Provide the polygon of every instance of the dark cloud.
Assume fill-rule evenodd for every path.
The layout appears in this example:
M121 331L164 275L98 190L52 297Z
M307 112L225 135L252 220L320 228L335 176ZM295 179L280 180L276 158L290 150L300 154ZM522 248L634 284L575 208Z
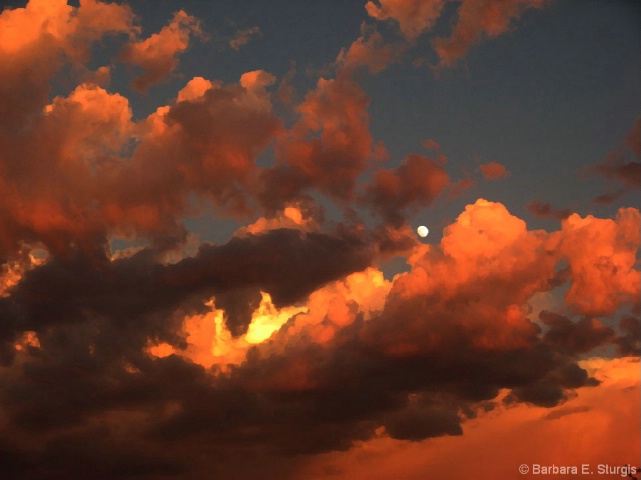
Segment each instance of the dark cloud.
M525 402L547 407L561 404L573 390L596 383L575 362L575 355L608 338L596 324L545 314L550 330L544 335L517 307L535 291L548 288L557 262L540 247L547 239L528 230L499 204L479 200L445 231L441 251L424 248L411 259L412 271L397 277L381 311L367 319L355 304L353 320L336 329L337 316L326 315L318 326L334 329L334 336L323 340L315 330L294 316L268 341L249 348L245 361L223 372L219 364L208 370L183 356L186 340L180 335L180 318L190 312L202 312L206 298L219 295L229 310L256 291L267 291L278 305L291 305L326 283L368 266L377 250L375 241L342 226L332 235L279 228L234 239L222 246L203 245L196 255L171 264L159 263L159 253L150 248L118 260L55 257L28 272L0 303L5 340L24 330L36 330L40 345L16 352L21 360L8 368L0 398L7 433L17 438L16 444L0 443L12 458L3 460L11 477L85 478L96 463L107 478L163 477L188 478L204 473L222 478L249 478L262 471L268 458L275 466L264 478L295 478L295 463L305 455L348 449L355 441L371 439L381 425L392 438L417 441L440 435L460 435L477 408L487 408L502 388L512 391L507 402ZM145 352L149 339L173 343L176 354L156 359ZM483 240L497 232L491 225L503 227L489 249ZM431 283L425 277L426 267L441 280ZM72 451L76 455L73 470L68 467Z
M257 290L270 293L276 305L287 305L302 299L323 284L367 267L373 258L373 252L359 236L347 234L335 237L319 233L304 234L296 230L278 229L259 235L237 238L222 246L203 245L195 257L185 259L175 264L163 265L156 263L153 250L144 250L131 257L110 262L104 257L98 262L80 254L71 259L54 259L45 265L28 273L8 298L0 298L0 313L5 320L2 328L8 332L12 329L40 331L50 325L79 323L89 315L106 315L120 325L142 317L168 314L192 299L190 306L192 311L213 295L223 294L222 306L227 306L233 319L232 330L245 331L248 313L238 306L239 299L254 298Z
M641 118L637 118L632 128L626 136L625 140L621 146L615 150L611 151L600 163L580 169L579 172L583 174L600 176L615 184L622 184L624 188L619 188L596 197L592 200L595 204L610 205L616 201L620 196L630 191L638 190L641 185L641 148L639 147L641 140Z
M637 356L641 355L641 321L638 317L634 317L630 315L624 315L619 322L619 329L624 333L614 339L614 343L617 345L620 355L625 356Z
M577 354L586 353L601 345L608 343L614 335L614 331L610 328L603 325L596 319L585 317L575 322L564 316L544 310L539 315L540 320L550 328L544 335L545 340L555 345L555 347L573 354Z
M562 408L558 410L551 412L545 416L545 419L550 420L554 420L565 417L565 416L574 414L587 412L591 410L591 408L587 406L581 406L577 407L572 407Z
M573 213L571 209L555 209L548 203L542 203L537 201L533 201L528 203L525 207L528 212L535 216L539 218L553 218L558 220L562 220L568 217Z
M444 229L441 243L420 244L405 220L412 211L432 205L448 189L455 195L471 185L471 178L452 183L444 167L446 159L435 141L424 144L437 159L413 154L396 167L375 169L366 185L359 182L385 151L370 133L369 97L352 76L357 65L381 72L403 48L386 44L381 34L364 27L362 36L339 57L337 78L321 79L298 105L291 105L291 125L274 114L270 89L277 79L263 70L248 71L229 85L195 76L171 101L140 121L134 119L128 99L89 81L51 99L57 73L71 69L87 80L92 44L110 35L129 36L119 60L143 69L133 86L142 92L171 75L194 36L202 35L198 20L181 11L158 33L141 40L129 7L87 0L79 8L33 0L25 10L2 12L0 28L10 25L17 34L0 50L0 329L0 473L7 479L278 479L297 478L296 464L315 454L351 448L355 443L381 436L414 441L445 435L462 435L468 418L495 407L500 391L510 391L507 400L554 408L581 388L597 384L577 363L577 357L601 345L616 344L620 355L639 355L639 318L623 316L618 335L594 318L630 306L638 314L638 210L621 208L615 221L570 215L558 232L531 231L501 204L479 199ZM485 35L501 35L526 8L541 6L538 0L518 0L493 9L486 3L462 2L451 36L436 41L441 64L452 64ZM241 219L264 215L220 246L206 243L188 255L186 215L200 213L197 206L213 206L217 214ZM406 38L412 41L439 18L441 1L422 5L414 0L368 2L370 16L398 21ZM580 319L545 311L540 314L546 331L526 317L529 299L568 282L567 305ZM244 335L261 306L268 293L267 317L290 306L272 336L255 345ZM597 168L599 174L628 184L634 169L616 157ZM388 280L373 265L402 254L410 270ZM207 364L192 351L199 332L185 326L196 317L210 336L202 347L214 361ZM114 239L137 240L146 246L112 255L109 244ZM326 200L341 209L342 220L326 221L321 205ZM370 209L383 223L368 228L356 208ZM257 158L273 146L274 166L259 166ZM503 176L505 168L493 163L483 170L487 177ZM626 148L639 151L637 138L629 137ZM214 353L227 348L238 356ZM31 257L40 248L47 258Z
M364 201L377 213L387 221L395 225L402 224L406 214L414 209L431 205L435 200L450 183L449 177L442 165L435 161L417 154L409 155L396 169L381 169L373 174L371 183L365 187Z
M593 203L600 205L611 205L619 199L626 191L625 189L618 189L618 190L598 196L593 199Z
M411 406L406 409L394 412L384 421L384 426L391 437L396 439L417 441L427 438L445 435L462 435L463 431L460 424L460 419L456 411L451 410L444 408L423 408L416 406Z
M233 336L237 336L245 333L251 321L252 314L259 305L262 297L259 287L249 287L247 288L241 288L225 293L216 296L216 305L225 311L225 322Z
M279 208L305 194L306 190L313 189L341 203L352 200L358 177L367 169L369 160L372 155L372 138L369 129L369 116L367 110L370 100L361 87L348 75L344 73L331 80L320 78L314 90L310 91L295 109L299 116L296 122L278 141L276 147L277 162L274 167L262 172L259 197L263 205L270 207L279 206Z

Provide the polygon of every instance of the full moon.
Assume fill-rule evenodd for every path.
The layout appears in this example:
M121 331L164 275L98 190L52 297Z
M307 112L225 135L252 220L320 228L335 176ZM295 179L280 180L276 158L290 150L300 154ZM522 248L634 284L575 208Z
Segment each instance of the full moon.
M429 231L427 227L423 226L419 226L417 229L417 232L420 237L425 237L428 235Z

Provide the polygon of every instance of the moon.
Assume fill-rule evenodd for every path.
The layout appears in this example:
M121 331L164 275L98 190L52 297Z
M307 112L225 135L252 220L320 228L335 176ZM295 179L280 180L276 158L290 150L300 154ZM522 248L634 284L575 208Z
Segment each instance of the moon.
M427 227L422 225L417 228L417 232L420 237L425 237L428 235L429 231Z

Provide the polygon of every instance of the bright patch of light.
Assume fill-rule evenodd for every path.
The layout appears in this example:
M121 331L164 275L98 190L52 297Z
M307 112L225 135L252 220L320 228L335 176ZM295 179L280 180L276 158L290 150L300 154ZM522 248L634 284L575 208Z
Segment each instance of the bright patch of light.
M307 311L307 307L285 307L281 309L277 309L273 304L270 295L261 291L262 297L260 305L253 314L251 323L245 336L246 341L253 344L260 343L267 339L283 325L290 318L294 315Z

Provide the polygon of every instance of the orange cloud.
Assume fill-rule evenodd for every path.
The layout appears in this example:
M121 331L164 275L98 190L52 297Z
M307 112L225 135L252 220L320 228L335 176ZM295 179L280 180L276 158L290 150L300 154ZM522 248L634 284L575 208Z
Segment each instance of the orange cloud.
M135 121L128 99L107 89L111 67L86 68L93 43L111 34L129 38L121 58L143 71L133 82L142 91L171 75L193 38L202 34L197 20L181 11L158 33L140 40L128 6L83 0L77 9L61 1L31 0L26 7L0 13L0 361L0 469L8 467L13 478L92 478L98 457L108 478L133 472L151 478L313 478L318 475L361 478L365 467L373 478L462 477L470 471L460 460L461 451L477 466L496 453L538 461L531 447L547 461L581 460L570 447L553 450L551 439L570 439L591 456L597 450L587 439L588 427L613 443L600 449L618 463L630 458L621 440L638 430L638 360L577 360L600 348L619 355L639 355L639 210L622 208L614 220L570 215L556 232L534 231L499 203L478 199L444 228L441 242L420 243L405 215L472 184L470 178L453 182L445 170L446 158L434 140L423 143L433 156L409 155L397 167L367 170L387 155L383 143L375 143L369 128L368 96L352 77L361 66L379 72L439 19L444 1L386 0L366 3L372 18L397 20L407 43L388 45L377 31L364 26L358 39L338 55L336 79L321 79L295 108L291 126L274 113L272 92L277 78L262 70L247 71L231 84L194 76L168 104ZM501 34L533 1L507 2L501 5L463 0L443 63L484 37ZM247 221L225 245L206 244L186 230L185 217L209 208ZM410 269L387 280L376 264L397 255ZM51 95L50 85L68 86L55 75L71 70L78 77L69 92ZM328 199L344 211L342 221L324 220L322 202ZM484 471L488 479L515 476L514 465L506 463ZM600 173L621 182L630 169L604 162ZM369 207L384 220L372 227L359 219L358 207ZM505 174L505 168L494 163L480 167L486 178ZM260 156L273 145L276 165L265 167ZM639 154L638 137L631 133L625 147ZM555 298L557 286L568 286L565 303ZM136 244L115 250L123 237ZM309 454L325 461L322 472ZM232 45L238 48L249 38L242 35ZM514 431L529 441L515 443Z
M46 251L36 246L23 243L22 244L17 256L10 260L2 263L0 266L0 297L9 297L11 288L19 284L25 273L46 262L48 255Z
M220 88L221 84L218 82L213 82L202 77L193 77L178 93L176 102L189 101L202 101L206 92L213 88Z
M92 0L83 0L78 8L70 7L65 0L30 0L24 8L6 9L0 15L0 50L5 54L14 54L23 53L44 39L63 49L69 55L79 60L88 60L84 56L87 52L88 44L108 34L137 32L137 28L132 26L133 15L129 7Z
M176 196L176 200L168 199L168 203L178 205L182 209L182 200L188 191L198 192L209 196L218 207L227 212L246 215L248 211L248 198L258 186L256 186L258 170L254 162L258 154L269 145L279 131L281 122L272 114L270 93L266 90L276 79L265 71L252 71L242 75L237 85L220 86L214 82L210 88L207 80L192 80L179 94L179 102L170 108L157 111L142 124L141 142L133 154L135 179L152 175L153 181L139 187L148 193L144 198L155 198L158 188L166 189L170 184L174 193L166 193L167 197Z
M259 306L251 313L251 320L247 331L241 336L234 338L224 320L224 311L217 308L215 298L206 304L212 309L204 314L186 316L183 320L180 333L185 339L186 347L181 349L166 343L160 343L149 348L148 352L155 357L162 358L171 354L179 355L208 369L212 367L221 372L229 372L229 365L240 365L245 359L248 351L253 345L266 341L291 317L306 309L306 307L287 307L280 309L274 306L269 294L263 293Z
M426 1L418 0L378 0L378 2L368 1L365 7L370 16L379 20L383 20L392 19L398 22L401 31L409 40L413 40L426 30L431 29L436 21L439 17L444 4L444 0L430 0Z
M433 43L434 48L440 60L438 67L450 67L466 55L471 48L485 37L493 38L507 32L513 21L519 19L524 11L533 8L540 8L544 6L547 0L512 0L497 2L490 0L467 0L462 2L457 11L458 19L449 36L435 39Z
M375 314L382 311L388 293L391 287L391 282L387 281L378 269L370 267L363 272L354 273L341 280L327 285L311 294L307 303L307 312L297 315L294 322L286 331L287 338L293 338L304 332L310 333L312 339L316 339L319 333L325 333L325 331L313 328L322 324L327 323L333 333L336 327L341 328L352 323L358 314L362 314L365 320L369 320ZM320 344L332 338L334 333L329 337L321 338Z
M430 150L434 152L439 153L439 160L443 163L447 163L447 159L443 153L442 147L433 139L429 139L422 142L422 145L425 149Z
M6 182L6 197L2 207L7 208L5 228L10 235L27 240L38 239L47 245L51 250L59 252L65 249L63 245L75 238L79 244L87 243L81 239L94 241L105 229L105 217L96 211L98 203L91 204L92 200L103 201L116 192L107 188L121 168L120 153L130 137L133 127L128 100L118 94L110 94L95 85L84 84L79 86L67 97L56 97L51 104L44 107L28 135L31 141L25 142L14 139L3 145L10 158L20 155L27 160L17 168L6 168L0 183Z
M367 67L371 74L379 73L385 69L391 64L399 60L403 50L402 45L393 45L385 43L381 34L364 23L361 26L361 36L356 40L346 49L342 49L337 58L337 64L342 68L349 70L359 67Z
M509 173L503 165L494 161L487 164L480 165L480 169L485 179L495 179L500 178L505 176Z
M108 35L126 34L133 35L138 31L133 25L133 14L128 6L104 3L93 0L83 0L78 8L68 6L66 0L30 0L25 8L5 9L0 14L0 98L0 144L6 144L15 133L18 125L23 126L28 119L39 112L47 103L50 90L50 83L66 63L70 63L82 72L86 69L83 64L88 61L92 44ZM34 70L33 65L39 66Z
M256 187L258 169L254 163L255 158L275 137L281 123L272 115L270 95L266 89L276 80L264 71L243 73L237 85L224 85L198 77L190 81L178 94L177 103L159 108L146 119L134 123L128 100L120 94L111 93L93 83L80 84L69 95L55 97L50 104L42 106L21 136L8 135L9 130L0 128L0 134L6 141L1 144L0 183L4 196L0 211L0 248L3 256L17 251L20 240L43 242L52 253L59 254L78 248L91 255L104 255L107 234L136 239L160 235L175 242L185 238L185 231L179 219L188 209L187 195L191 192L211 200L220 209L235 214L248 214L248 200ZM6 163L10 158L25 158L21 163Z
M470 178L464 178L453 183L449 192L448 197L451 198L457 198L474 185L474 181Z
M573 319L549 310L540 314L541 324L533 322L528 302L565 281L581 283L601 274L601 264L591 259L576 270L577 260L567 253L579 225L598 256L612 255L623 277L607 280L619 285L627 279L626 264L638 248L638 210L623 210L615 221L571 216L558 232L532 231L501 204L478 199L445 228L440 244L409 243L408 271L389 281L372 265L372 249L382 249L383 240L358 225L338 238L314 231L256 225L257 233L234 238L223 246L202 245L194 256L163 264L150 248L95 267L82 260L55 258L27 273L0 303L0 314L8 320L0 326L14 357L31 363L28 368L12 370L6 391L31 392L24 396L3 396L4 413L22 439L43 441L43 436L63 441L71 426L87 438L94 438L92 426L102 421L117 441L164 453L169 460L199 457L203 445L270 455L268 460L287 464L295 478L320 475L316 458L335 467L329 474L358 478L363 470L352 462L364 452L379 451L367 465L380 461L382 478L444 473L457 452L470 450L471 462L487 461L482 445L524 457L523 462L563 461L561 453L547 448L559 425L584 438L583 417L596 421L599 434L625 436L629 430L612 428L611 404L603 417L599 405L607 396L621 401L621 418L633 419L638 379L615 387L613 382L632 377L623 363L609 370L597 361L577 363L577 353L587 354L601 346L616 345L619 352L638 353L638 318L623 315L617 331L596 318ZM139 423L124 433L109 415L121 409L141 414ZM16 350L23 331L35 331L41 348ZM27 441L17 453L37 455L29 467L39 473L44 458ZM305 219L302 210L292 208L275 219L297 225ZM503 478L522 462L494 466L490 478ZM413 233L405 226L387 234L388 240L401 242ZM237 303L251 306L247 325L238 317ZM89 404L75 401L90 392L105 400ZM621 442L607 451L622 453L612 461L628 462ZM74 416L59 413L58 404L77 405ZM576 274L558 274L557 268L564 260ZM185 478L202 466L197 459L185 469ZM91 458L91 453L74 449L74 457ZM515 442L515 432L527 436L528 442ZM179 452L164 448L168 438ZM526 449L534 443L541 457ZM592 230L606 230L606 235L594 236ZM216 299L203 308L211 292ZM53 376L62 370L75 376ZM258 462L251 472L266 465ZM622 298L619 307L631 302Z
M396 169L381 169L373 173L371 184L366 187L365 200L369 204L388 221L398 224L402 221L404 211L423 206L430 206L450 183L449 176L440 163L418 154L409 155Z
M639 412L639 361L635 357L611 360L599 359L589 360L583 363L602 383L597 387L584 389L566 403L552 410L524 405L495 408L463 423L463 436L447 436L416 442L393 440L381 429L377 438L364 442L360 442L347 451L322 454L309 459L296 470L298 478L338 480L365 478L380 480L395 478L418 480L426 478L467 478L473 471L473 477L482 480L529 477L518 472L520 465L566 465L577 466L580 473L582 464L589 464L592 475L567 475L568 478L594 478L599 464L640 466L638 452L640 447L638 431L641 426Z
M261 217L253 223L245 227L238 229L235 235L240 237L258 234L268 231L281 228L297 229L305 232L318 230L318 224L311 209L299 204L286 206L282 211L278 211L274 217L269 218Z
M638 209L628 208L620 208L615 219L598 219L590 215L582 219L578 214L573 214L562 222L560 251L568 261L571 278L571 286L565 297L565 302L573 308L577 313L596 316L611 315L624 305L639 305L641 277L639 271L635 269L636 257L640 242L640 217Z
M140 67L144 72L133 80L132 87L136 90L143 92L151 86L164 80L174 71L178 64L178 55L187 50L192 36L204 37L199 22L195 17L191 16L181 10L175 13L170 23L162 28L159 33L154 34L144 40L138 40L124 46L119 57L125 63Z
M344 72L335 79L320 79L315 89L306 95L302 103L296 107L300 117L290 130L279 137L276 147L277 164L273 168L262 172L260 199L262 204L270 210L278 210L286 203L301 197L306 189L313 188L341 202L352 199L358 176L366 170L373 146L367 110L369 99L363 90Z
M558 256L543 254L546 249L553 250L554 242L543 232L527 232L525 222L511 215L501 204L480 199L473 205L468 205L457 221L445 229L440 250L428 245L419 245L408 261L412 267L412 271L396 276L383 316L391 320L377 323L363 330L366 336L394 355L414 354L459 340L464 331L470 332L468 348L508 349L529 344L537 330L526 318L526 312L522 307L533 294L546 288L548 281L554 277L554 269ZM461 323L456 340L443 325ZM457 313L451 311L451 305L457 305ZM490 284L494 285L491 291L483 287Z
M459 3L455 22L449 35L434 39L432 44L439 58L437 68L448 68L454 66L475 45L486 37L494 38L508 31L513 21L519 19L524 11L533 8L542 8L548 0L507 0L499 2L491 0L464 0ZM426 31L431 30L440 16L447 2L446 0L378 0L377 2L368 1L365 7L370 16L379 20L394 20L407 40L412 42Z

